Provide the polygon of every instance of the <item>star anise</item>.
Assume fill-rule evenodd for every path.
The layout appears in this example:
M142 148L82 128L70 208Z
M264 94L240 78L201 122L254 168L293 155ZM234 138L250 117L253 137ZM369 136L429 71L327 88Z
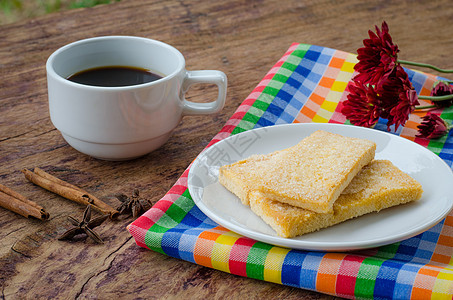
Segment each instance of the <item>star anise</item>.
M123 194L120 194L116 195L117 199L121 201L123 203L116 209L118 210L120 214L125 214L127 213L132 214L133 218L135 218L142 214L144 212L151 208L151 204L148 199L143 199L139 197L139 190L136 189L131 197L129 197Z
M76 227L74 227L68 230L59 237L59 240L66 240L71 239L75 236L79 234L85 234L96 242L99 243L103 243L103 241L97 233L93 229L98 226L102 224L108 217L108 215L103 215L92 220L91 219L91 204L87 206L84 212L82 221L79 221L71 216L68 216L68 220Z

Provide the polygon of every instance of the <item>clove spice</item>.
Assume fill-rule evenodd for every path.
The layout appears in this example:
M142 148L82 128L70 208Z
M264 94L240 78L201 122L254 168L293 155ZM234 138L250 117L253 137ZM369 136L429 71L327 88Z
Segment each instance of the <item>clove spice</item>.
M108 215L103 215L92 220L91 219L91 209L92 205L90 203L85 210L83 216L82 221L79 222L78 220L71 216L68 216L68 220L72 223L73 227L68 230L59 237L59 240L69 240L77 235L81 234L85 234L93 240L98 243L103 243L103 240L101 238L93 229L98 226L102 224L108 217Z
M116 195L117 199L121 201L123 203L116 209L118 210L120 214L124 214L128 213L132 214L133 218L135 218L139 216L144 212L151 208L151 203L146 199L140 198L138 189L135 189L132 196L130 197L129 197L124 194L120 194Z

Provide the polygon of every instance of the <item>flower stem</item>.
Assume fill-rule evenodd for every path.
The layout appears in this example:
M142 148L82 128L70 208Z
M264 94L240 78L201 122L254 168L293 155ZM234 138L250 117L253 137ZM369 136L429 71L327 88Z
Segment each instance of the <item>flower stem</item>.
M409 65L415 66L422 67L430 68L439 72L446 73L453 73L453 70L441 69L435 66L429 64L413 62L409 61L402 60L398 60L399 63Z
M416 106L415 109L418 110L433 108L437 107L434 105L427 105L425 106Z
M449 100L453 99L453 94L449 94L451 95L437 96L423 96L419 95L418 98L420 99L434 101L438 101Z

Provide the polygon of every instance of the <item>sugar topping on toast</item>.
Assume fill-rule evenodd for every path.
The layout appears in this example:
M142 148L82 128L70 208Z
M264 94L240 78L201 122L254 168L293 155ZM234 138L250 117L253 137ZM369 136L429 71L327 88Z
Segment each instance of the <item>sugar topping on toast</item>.
M279 236L290 238L331 226L368 213L377 212L383 209L420 199L423 191L421 185L413 178L401 171L388 160L375 160L362 169L333 205L333 213L329 214L317 213L276 201L271 200L258 191L254 190L250 194L250 203L251 209L276 231Z
M248 203L247 195L250 189L258 190L268 198L317 212L324 213L332 212L332 207L334 202L362 167L371 162L374 157L376 146L374 142L363 139L347 137L324 131L318 130L291 148L265 155L250 158L228 166L221 167L219 179L222 184L227 184L228 180L223 180L228 176L235 176L242 177L239 196L244 204Z
M250 205L251 209L275 230L281 237L293 237L318 230L365 214L419 199L423 192L421 185L414 179L400 170L388 160L374 160L376 144L365 139L346 137L320 130L305 138L293 147L263 155L254 155L238 162L221 167L219 173L219 182L238 197L244 205Z

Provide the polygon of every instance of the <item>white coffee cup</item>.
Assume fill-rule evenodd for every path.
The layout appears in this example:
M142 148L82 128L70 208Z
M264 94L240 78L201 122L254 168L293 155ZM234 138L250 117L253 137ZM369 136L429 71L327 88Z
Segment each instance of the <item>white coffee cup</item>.
M162 42L145 38L129 36L106 36L87 39L69 44L55 51L49 58L46 65L48 86L49 108L51 121L70 145L77 150L88 155L105 160L123 160L135 158L151 152L164 144L185 115L199 115L216 113L222 109L226 100L227 77L223 72L215 70L189 71L185 70L185 58L176 48ZM136 85L112 87L91 86L70 81L68 77L80 71L105 66L126 66L147 69L164 77L155 81ZM185 94L191 85L197 83L215 84L218 88L218 96L216 100L208 103L197 103L185 100Z

